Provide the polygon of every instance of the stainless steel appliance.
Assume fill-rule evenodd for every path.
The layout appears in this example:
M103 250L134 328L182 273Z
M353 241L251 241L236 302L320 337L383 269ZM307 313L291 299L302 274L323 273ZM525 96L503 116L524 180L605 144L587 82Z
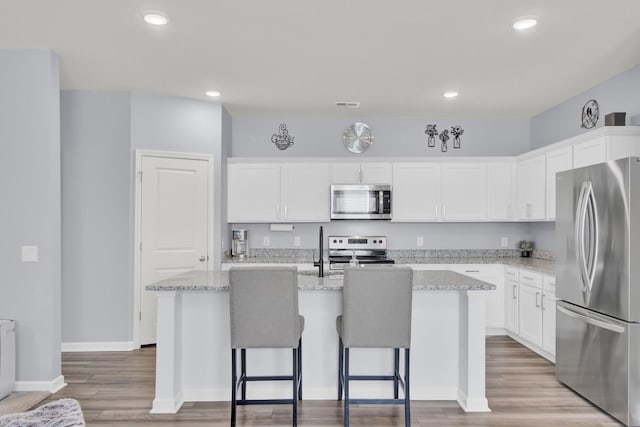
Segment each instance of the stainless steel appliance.
M556 281L558 301L557 308L556 375L559 380L619 420L628 425L640 425L640 158L632 157L560 173L556 176L556 228L557 248Z
M387 258L387 240L385 236L329 236L328 241L330 270L340 270L351 263L355 263L363 266L371 264L393 264L394 260Z
M248 233L246 229L232 229L232 256L237 257L242 259L248 257Z
M343 185L331 185L331 219L372 219L387 220L391 219L391 185L368 185L347 184Z

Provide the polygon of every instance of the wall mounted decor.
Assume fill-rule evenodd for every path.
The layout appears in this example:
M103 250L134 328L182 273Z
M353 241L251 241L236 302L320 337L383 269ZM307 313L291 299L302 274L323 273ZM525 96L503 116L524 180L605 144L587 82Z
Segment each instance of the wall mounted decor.
M355 122L344 130L343 135L343 143L348 150L357 154L361 153L367 150L372 143L373 137L370 129L367 124L359 122Z
M435 147L435 138L438 134L438 132L436 128L437 125L433 124L427 124L426 127L425 133L428 137L427 143L427 147Z
M581 120L581 127L588 129L595 127L599 118L599 107L598 103L595 99L591 99L585 103L582 109Z
M284 123L279 126L279 134L273 134L271 138L271 142L275 144L279 150L285 150L294 144L294 137L289 134L287 127Z
M441 141L441 151L443 152L447 152L447 142L450 138L449 135L449 131L445 129L440 133L439 138Z
M460 137L464 132L464 131L460 125L456 125L458 126L452 126L451 129L451 134L452 134L454 138L453 143L453 148L456 149L460 149L461 147L461 142Z

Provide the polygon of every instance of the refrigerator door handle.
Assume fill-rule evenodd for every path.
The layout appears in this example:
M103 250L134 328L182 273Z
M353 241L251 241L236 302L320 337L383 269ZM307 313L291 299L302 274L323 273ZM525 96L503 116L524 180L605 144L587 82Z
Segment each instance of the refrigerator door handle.
M598 247L599 233L597 211L597 206L592 184L593 183L589 182L587 191L586 204L587 217L589 221L589 252L586 264L587 268L587 284L590 293L591 291L595 275L598 253Z
M569 309L562 306L557 306L558 311L570 317L580 320L584 321L586 323L614 332L621 334L625 333L625 328L621 326L600 320L581 314Z
M575 242L576 260L578 264L580 275L582 292L584 293L587 289L587 279L585 253L585 231L586 204L587 190L588 182L583 182L581 187L576 206L575 233Z

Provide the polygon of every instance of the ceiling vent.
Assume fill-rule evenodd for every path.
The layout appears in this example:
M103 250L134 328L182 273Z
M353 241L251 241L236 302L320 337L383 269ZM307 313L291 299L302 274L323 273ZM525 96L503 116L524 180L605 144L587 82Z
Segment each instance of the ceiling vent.
M339 101L335 103L337 107L354 108L359 108L360 104L360 102L350 101Z

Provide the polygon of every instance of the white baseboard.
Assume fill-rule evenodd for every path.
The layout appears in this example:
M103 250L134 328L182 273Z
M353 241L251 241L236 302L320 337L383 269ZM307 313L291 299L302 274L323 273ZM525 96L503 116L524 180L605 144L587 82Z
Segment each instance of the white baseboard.
M131 340L127 342L63 342L61 345L61 352L98 352L121 351L131 351L137 348Z
M152 414L166 414L177 413L183 404L184 400L181 393L174 399L165 398L161 399L155 398L152 404L152 408L149 413Z
M505 328L487 327L485 332L486 336L502 336L507 335L507 331Z
M47 391L51 393L55 393L67 385L64 381L64 376L61 375L56 378L50 381L15 381L14 391Z
M479 398L470 398L463 392L459 389L457 402L465 412L491 412L491 411L488 405L488 401L485 397Z
M458 400L458 389L454 387L449 388L443 387L413 387L411 390L411 400ZM230 389L186 389L183 394L185 402L210 401L230 401L231 395ZM389 395L390 387L351 386L352 397L365 398L381 398ZM310 388L304 387L303 392L304 400L337 400L337 388ZM258 390L253 389L250 397L255 399L286 398L290 397L290 387L285 388L276 386Z

